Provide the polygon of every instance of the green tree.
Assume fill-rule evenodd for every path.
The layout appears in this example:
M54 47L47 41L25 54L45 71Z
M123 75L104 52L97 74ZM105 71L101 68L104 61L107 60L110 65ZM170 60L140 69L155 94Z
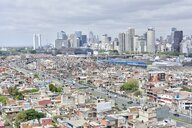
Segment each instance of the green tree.
M57 92L62 92L62 87L57 87Z
M11 96L15 99L19 100L23 100L24 97L22 93L20 92L19 91L15 85L14 87L10 87L9 86L8 91L10 95Z
M57 88L52 84L54 83L50 83L49 86L49 90L52 92L57 92Z
M128 91L137 91L139 87L139 84L137 80L135 79L129 79L128 81L123 84L120 88L121 90Z
M5 105L6 105L6 103L8 99L6 96L0 96L0 102Z
M22 111L17 114L16 117L15 122L17 123L15 123L18 128L20 126L18 125L22 122L31 120L36 119L38 119L39 122L39 119L44 117L44 114L40 112L38 112L33 109L29 109L29 110Z
M49 86L49 90L52 92L62 92L62 87L57 87L52 83L50 83Z

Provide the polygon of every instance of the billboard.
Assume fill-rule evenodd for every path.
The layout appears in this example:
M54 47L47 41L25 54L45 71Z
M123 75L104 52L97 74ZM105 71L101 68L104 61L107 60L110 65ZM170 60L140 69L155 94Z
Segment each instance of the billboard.
M99 102L101 103L97 103L96 110L97 108L97 113L104 112L111 110L112 110L112 107L111 102Z

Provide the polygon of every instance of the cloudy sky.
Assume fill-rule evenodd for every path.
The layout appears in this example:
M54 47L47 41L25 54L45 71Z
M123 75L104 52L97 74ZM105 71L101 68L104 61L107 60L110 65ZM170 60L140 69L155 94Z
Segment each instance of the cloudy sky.
M192 0L0 0L0 46L32 46L32 39L33 33L41 33L43 40L43 44L46 44L46 42L51 43L55 40L57 31L64 30L67 34L72 33L77 30L82 30L84 34L88 34L91 29L95 34L101 35L106 33L112 37L116 37L119 32L124 32L130 27L134 27L137 34L141 34L145 32L148 27L155 27L157 36L161 35L165 36L165 35L170 33L170 27L176 27L181 30L184 30L184 34L192 35Z

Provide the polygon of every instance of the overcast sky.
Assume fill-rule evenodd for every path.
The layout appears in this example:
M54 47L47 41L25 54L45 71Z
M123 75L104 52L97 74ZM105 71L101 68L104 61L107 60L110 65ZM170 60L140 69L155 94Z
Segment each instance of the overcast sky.
M64 30L67 34L72 33L77 30L82 30L84 34L88 34L91 29L95 34L101 35L106 33L113 37L117 37L118 33L126 31L128 27L132 27L136 29L136 34L141 34L145 32L148 27L155 27L157 36L162 35L164 36L170 33L171 27L176 27L180 30L183 30L185 34L191 35L192 31L192 0L0 0L0 46L21 46L23 45L28 46L32 45L32 39L33 33L42 33L43 44L49 43L53 43L56 37L56 31Z

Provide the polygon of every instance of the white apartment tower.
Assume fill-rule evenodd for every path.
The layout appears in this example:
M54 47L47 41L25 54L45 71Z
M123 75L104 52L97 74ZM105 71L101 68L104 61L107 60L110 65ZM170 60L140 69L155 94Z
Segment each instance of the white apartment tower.
M41 40L41 34L34 34L33 37L33 50L40 49L42 47Z
M134 51L134 44L133 40L135 33L135 29L133 28L128 28L128 30L125 35L125 51L132 52Z
M119 44L119 50L117 51L121 52L125 51L125 33L119 33L119 38L118 36Z
M147 35L147 52L151 53L155 53L155 29L153 28L148 28Z

